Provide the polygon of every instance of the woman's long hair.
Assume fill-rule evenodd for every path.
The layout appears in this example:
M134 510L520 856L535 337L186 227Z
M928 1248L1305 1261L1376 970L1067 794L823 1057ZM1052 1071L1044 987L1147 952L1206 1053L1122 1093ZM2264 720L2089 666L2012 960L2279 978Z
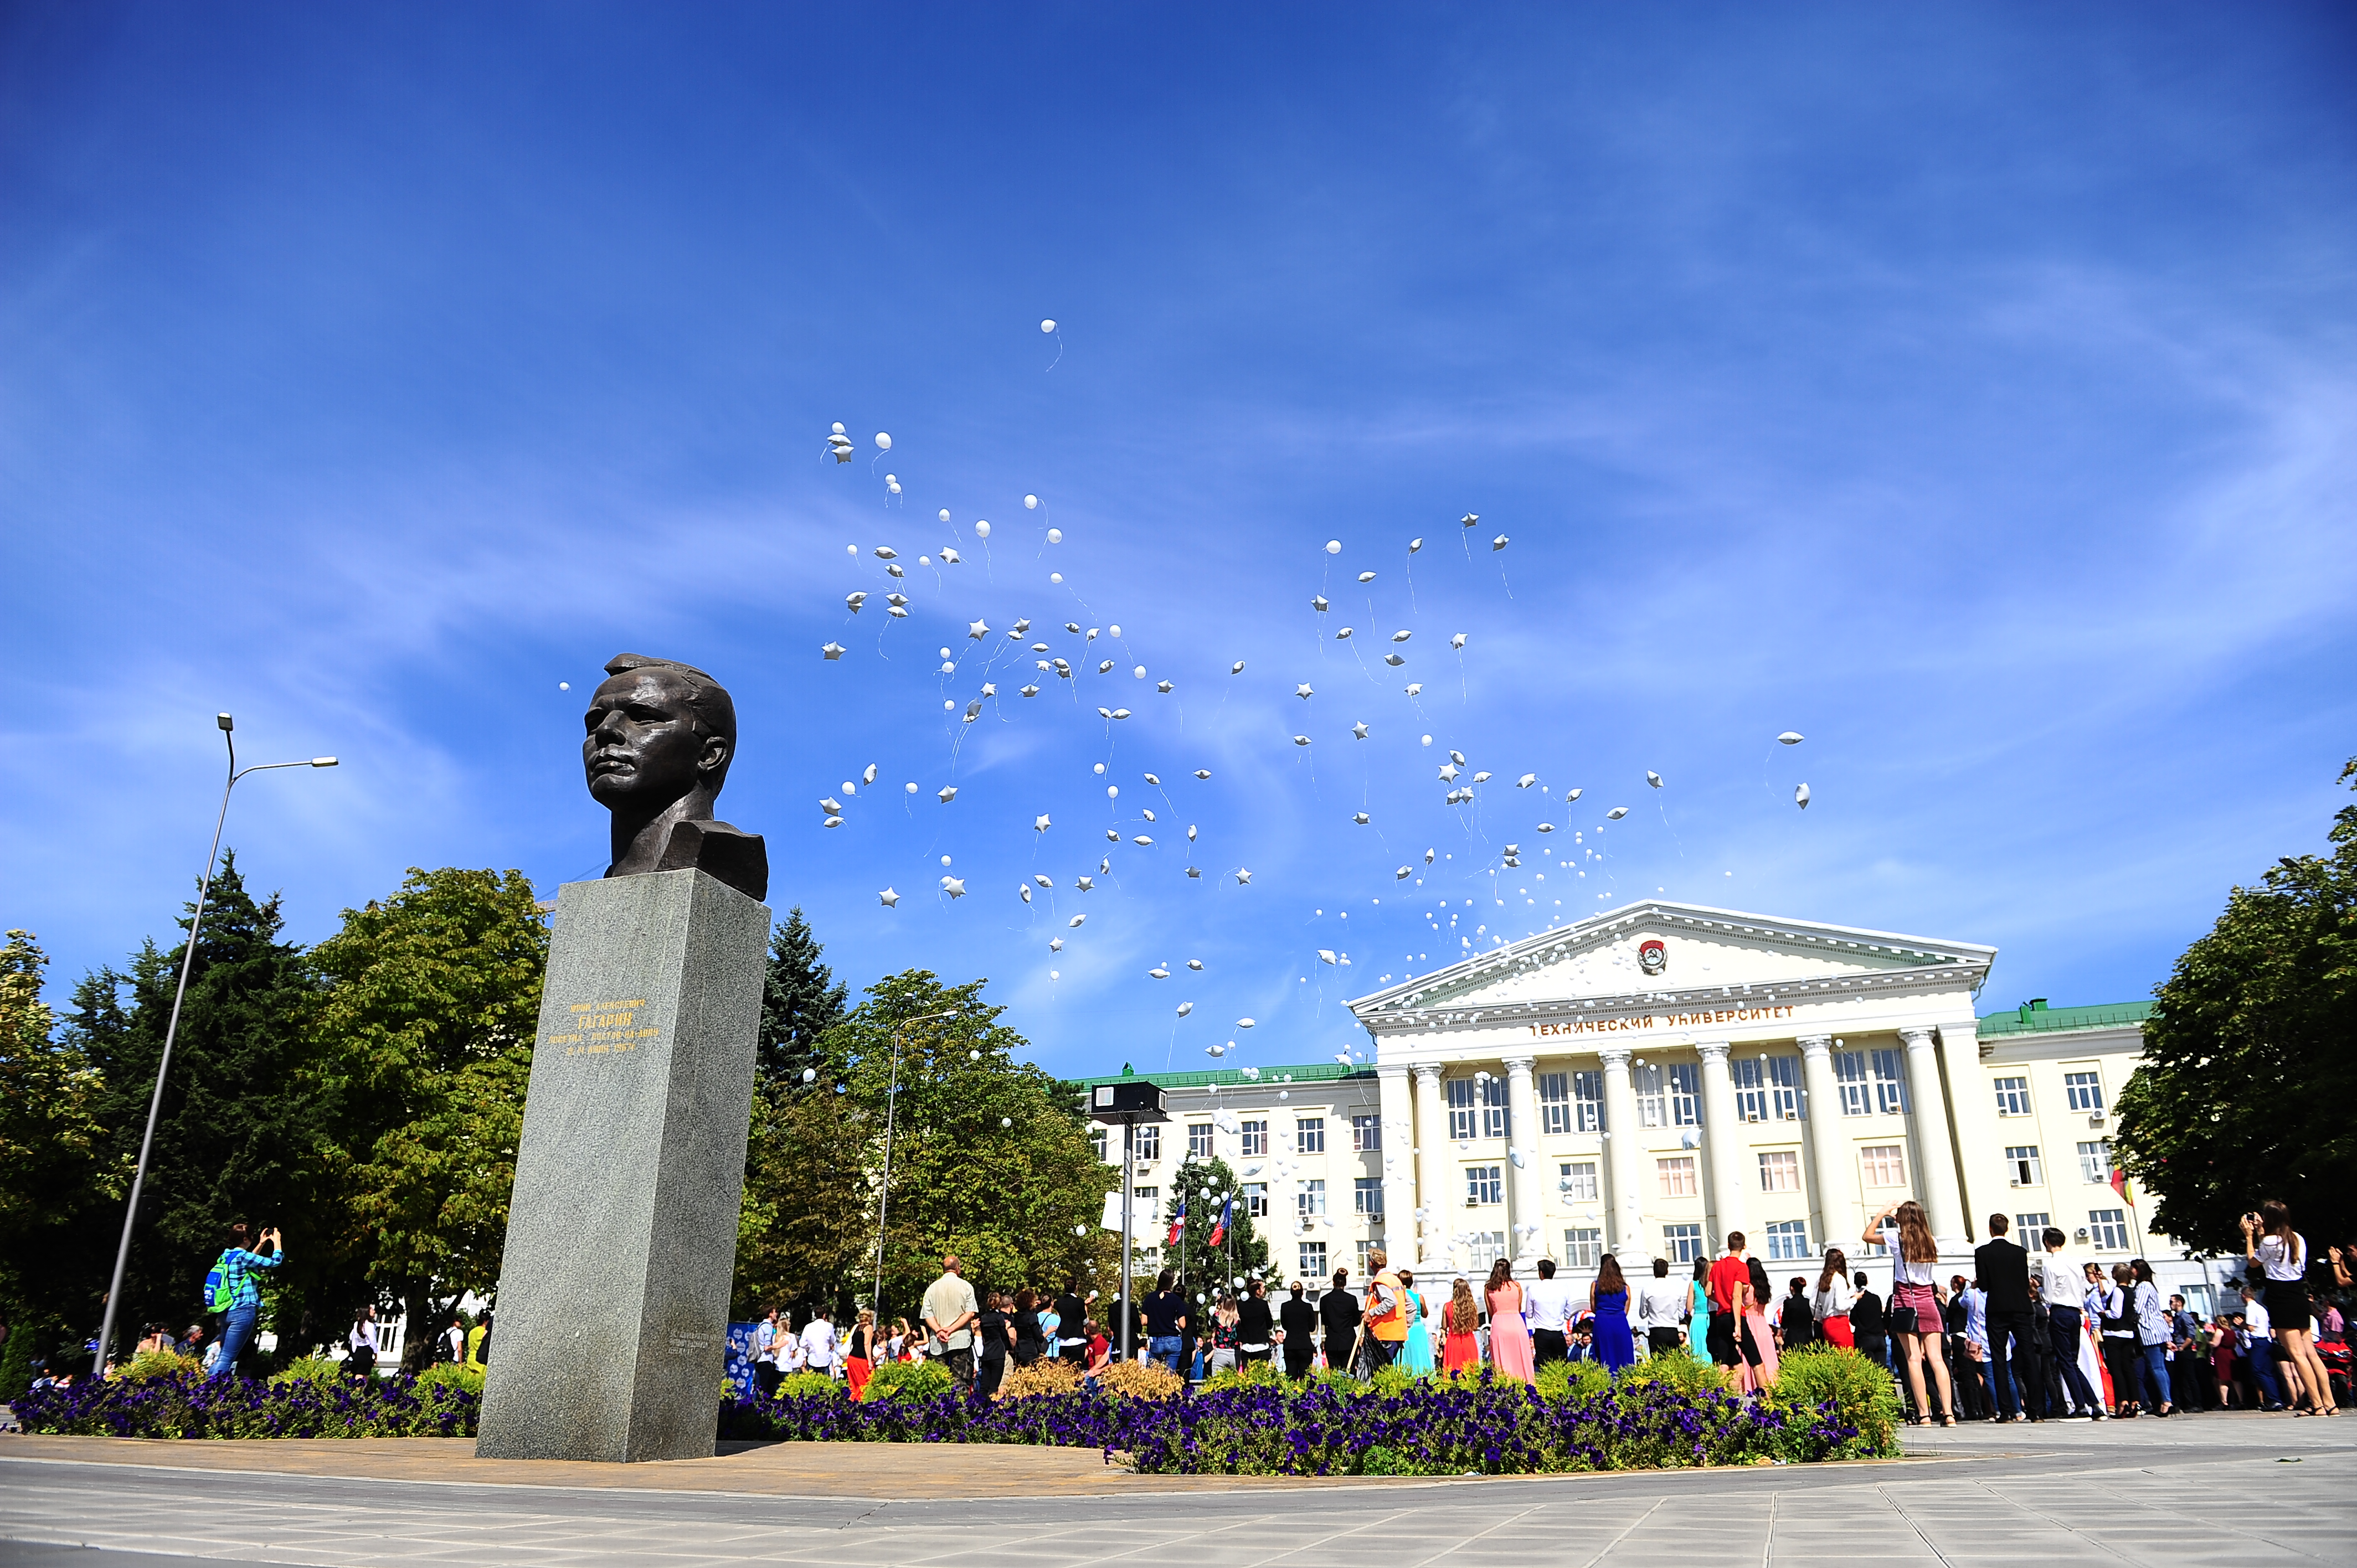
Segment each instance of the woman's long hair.
M1936 1262L1939 1256L1938 1246L1921 1205L1911 1199L1899 1206L1895 1215L1900 1233L1900 1253L1903 1261L1912 1263Z
M2289 1266L2303 1266L2304 1261L2300 1255L2299 1239L2293 1230L2287 1205L2277 1198L2262 1202L2259 1212L2264 1233L2278 1237L2285 1250L2285 1262Z
M1627 1282L1614 1254L1605 1253L1599 1260L1596 1286L1599 1295L1618 1292L1625 1294L1628 1289Z
M1839 1248L1828 1249L1824 1270L1818 1281L1817 1291L1822 1294L1829 1290L1836 1280L1847 1283L1848 1270L1846 1255Z
M1706 1282L1708 1275L1709 1264L1706 1259L1697 1257L1694 1262L1692 1279L1696 1282Z
M1458 1334L1469 1334L1475 1331L1479 1323L1479 1308L1474 1299L1469 1283L1460 1276L1454 1283L1451 1299L1448 1310L1447 1331Z
M1485 1294L1493 1294L1512 1281L1512 1266L1510 1260L1501 1257L1494 1262L1485 1287Z

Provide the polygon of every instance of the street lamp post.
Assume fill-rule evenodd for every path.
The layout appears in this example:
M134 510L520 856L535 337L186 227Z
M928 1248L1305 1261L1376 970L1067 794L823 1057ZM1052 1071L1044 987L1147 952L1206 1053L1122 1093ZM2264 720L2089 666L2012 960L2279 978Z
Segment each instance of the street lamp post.
M216 718L228 749L228 776L184 955L129 1197L100 1332L95 1346L92 1375L102 1381L138 1205L143 1188L182 1006L196 952L212 874L231 790L239 780L253 772L296 767L328 768L338 766L338 758L329 757L238 768L235 761L232 715L221 712Z
M879 1197L878 1229L876 1253L876 1280L873 1307L880 1323L883 1316L881 1287L885 1256L886 1230L897 1097L898 1062L903 1034L908 1023L937 1020L954 1016L957 1009L950 1009L940 1013L899 1020L895 1026L890 1077L888 1090L888 1126Z

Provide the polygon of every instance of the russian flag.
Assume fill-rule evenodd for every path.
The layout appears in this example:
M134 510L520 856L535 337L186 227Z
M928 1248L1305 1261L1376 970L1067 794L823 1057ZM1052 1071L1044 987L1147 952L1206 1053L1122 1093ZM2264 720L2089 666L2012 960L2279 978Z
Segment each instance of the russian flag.
M1166 1247L1174 1247L1178 1244L1185 1224L1187 1214L1187 1200L1182 1193L1169 1226L1166 1242Z
M1233 1198L1232 1194L1223 1202L1219 1219L1210 1235L1209 1245L1216 1247L1222 1244L1226 1235L1232 1219Z

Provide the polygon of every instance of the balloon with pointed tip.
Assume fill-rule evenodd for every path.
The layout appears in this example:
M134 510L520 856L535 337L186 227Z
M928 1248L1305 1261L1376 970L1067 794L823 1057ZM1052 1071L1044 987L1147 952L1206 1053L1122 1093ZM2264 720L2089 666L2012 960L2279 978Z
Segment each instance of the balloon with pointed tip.
M1811 790L1808 783L1804 782L1798 786L1794 797L1796 805L1803 810L1806 810L1811 800Z

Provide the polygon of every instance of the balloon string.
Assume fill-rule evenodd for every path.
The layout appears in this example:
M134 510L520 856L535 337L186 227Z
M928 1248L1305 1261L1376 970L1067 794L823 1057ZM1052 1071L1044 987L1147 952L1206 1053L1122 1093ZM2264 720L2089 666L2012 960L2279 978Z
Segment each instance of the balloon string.
M1056 358L1046 370L1043 373L1050 372L1060 361L1064 348L1060 328L1054 334L1058 346L1058 352Z

